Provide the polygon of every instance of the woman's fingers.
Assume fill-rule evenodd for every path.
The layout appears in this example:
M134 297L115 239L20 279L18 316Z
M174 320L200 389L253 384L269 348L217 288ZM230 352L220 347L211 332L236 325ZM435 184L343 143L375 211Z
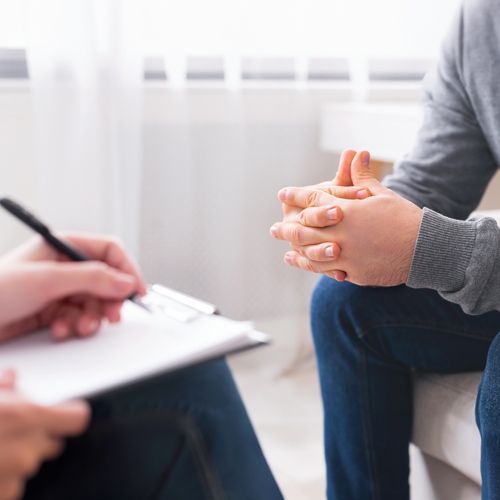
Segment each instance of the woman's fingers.
M341 248L337 243L333 242L326 242L328 243L317 244L319 245L297 246L292 246L293 250L301 255L306 258L312 261L323 262L330 262L335 260L339 258L341 253Z
M66 233L62 237L73 244L79 249L93 259L104 262L110 266L136 278L137 292L143 296L147 291L146 286L136 263L132 257L128 255L120 240L114 237L98 235L77 234L73 233Z
M60 308L57 315L51 323L50 328L53 336L58 340L65 340L77 333L78 331L77 327L78 321L82 314L82 311L78 305L68 304L63 304Z
M77 321L76 328L78 334L82 336L88 336L96 333L101 324L101 308L100 301L91 297L87 297L80 306L82 311L82 312Z
M43 451L45 460L49 460L53 459L62 454L64 450L65 446L64 440L52 437L50 437L47 441L46 445Z
M37 422L37 426L51 436L57 438L78 435L82 433L89 424L91 411L88 403L82 400L74 400L51 406L36 406L35 418Z
M0 498L7 500L17 500L21 498L24 492L25 484L23 480L17 475L10 476L0 477Z
M103 319L113 323L120 322L121 301L103 301L90 296L84 296L78 295L60 304L52 319L48 323L52 332L54 337L59 340L63 340L73 335L88 336L95 334L101 326Z
M103 305L103 313L104 315L110 323L118 323L121 319L121 311L122 303L118 301L106 301Z
M50 329L53 337L58 340L64 340L70 336L70 327L68 321L63 317L54 320L50 325Z
M47 262L39 263L31 269L31 275L33 282L46 287L45 298L47 302L64 299L78 295L90 295L96 298L111 300L123 300L133 293L137 291L137 281L135 277L125 273L103 262L94 261L86 262ZM49 279L50 286L46 286Z

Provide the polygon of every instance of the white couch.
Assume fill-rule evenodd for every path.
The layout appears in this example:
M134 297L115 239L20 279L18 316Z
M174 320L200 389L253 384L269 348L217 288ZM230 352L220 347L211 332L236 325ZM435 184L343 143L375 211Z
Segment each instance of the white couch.
M414 421L412 458L412 500L481 500L480 482L480 437L475 422L475 401L481 373L449 375L422 375L416 378L414 402Z

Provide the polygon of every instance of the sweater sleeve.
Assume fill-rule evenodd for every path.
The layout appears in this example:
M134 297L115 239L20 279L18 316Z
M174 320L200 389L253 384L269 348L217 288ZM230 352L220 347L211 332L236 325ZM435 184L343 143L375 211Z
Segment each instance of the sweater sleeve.
M464 74L464 65L469 68L464 62L474 51L472 46L476 40L467 38L464 48L464 11L462 7L458 13L444 42L440 59L435 70L428 74L424 82L424 121L411 152L396 165L394 173L383 180L385 185L421 207L425 206L449 217L464 219L476 208L489 182L496 171L497 166L477 118L467 90L467 78ZM475 29L469 23L467 30Z
M469 314L478 314L493 310L500 310L500 232L495 220L487 218L465 220L477 206L489 181L498 168L471 101L467 85L471 76L464 74L464 66L470 68L469 59L474 52L473 39L468 38L464 41L464 10L462 7L443 46L441 58L436 69L425 81L425 103L424 122L412 152L398 164L394 173L383 181L387 186L424 209L407 285L411 287L435 289L445 299L458 304ZM475 28L468 21L467 34Z
M437 290L443 298L460 305L467 314L480 314L494 310L500 310L500 231L495 220L490 218L471 219L464 221L449 218L424 207L422 221L407 282L408 286L415 288L429 288Z

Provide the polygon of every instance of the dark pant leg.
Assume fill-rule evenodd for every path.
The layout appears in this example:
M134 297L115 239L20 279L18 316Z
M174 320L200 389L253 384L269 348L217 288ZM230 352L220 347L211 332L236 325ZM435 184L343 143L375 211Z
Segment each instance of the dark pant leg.
M482 500L500 500L500 335L497 335L491 345L488 355L486 367L482 377L476 405L476 418L481 436L481 463L482 485Z
M466 315L458 306L445 301L434 291L410 289L404 286L389 288L358 287L348 283L338 283L328 278L322 278L315 289L312 301L311 320L318 364L324 409L324 426L328 487L328 498L332 500L403 500L409 498L408 474L409 468L408 446L411 436L412 410L412 372L419 371L446 373L484 369L489 346L500 326L500 313L495 312L477 316Z
M167 499L184 500L225 499L229 500L282 499L281 494L262 453L261 449L227 365L221 360L193 367L97 398L92 402L93 414L91 426L85 434L69 441L65 453L58 459L44 465L38 475L28 483L25 499L33 500L114 500Z

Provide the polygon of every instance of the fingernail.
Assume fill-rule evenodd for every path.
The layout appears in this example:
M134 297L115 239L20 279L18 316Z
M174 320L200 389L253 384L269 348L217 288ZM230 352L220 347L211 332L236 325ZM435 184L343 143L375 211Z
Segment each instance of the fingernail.
M287 264L291 264L292 262L292 255L288 253L286 255L285 253L284 259Z
M332 245L330 245L325 248L325 256L331 258L334 256L334 250Z
M95 320L89 320L86 325L85 330L87 333L91 333L95 332L98 328L98 322Z
M369 194L368 190L364 189L357 191L356 196L357 194L357 198L363 199L369 196Z
M270 228L270 234L274 237L276 237L278 232L278 226L279 225L275 224Z
M327 217L329 220L333 220L337 219L337 208L332 208L327 211Z
M280 200L280 201L285 202L287 197L288 191L287 189L282 189L281 191L280 189L278 196Z
M54 326L53 333L56 338L61 339L67 337L69 333L69 329L67 325L65 324L59 323Z
M368 167L370 163L370 154L367 152L363 152L361 158L362 165L365 167Z

